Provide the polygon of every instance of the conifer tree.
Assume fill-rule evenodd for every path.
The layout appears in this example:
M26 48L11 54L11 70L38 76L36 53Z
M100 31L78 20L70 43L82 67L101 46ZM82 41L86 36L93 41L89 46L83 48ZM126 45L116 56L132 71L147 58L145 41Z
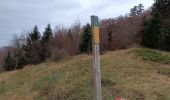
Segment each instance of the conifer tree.
M49 24L48 23L47 27L46 27L42 37L41 42L44 43L49 42L50 38L52 38L53 33L52 32L51 25Z
M159 43L159 48L163 50L167 50L170 51L170 0L155 0L155 2L153 8L153 12L159 11L158 12L160 13L161 17L161 23L160 21L161 29L160 27L161 34L159 40L160 40Z
M139 15L138 14L138 7L137 6L133 6L135 7L131 8L130 13L131 11L130 15L133 16Z
M88 53L90 53L92 50L92 35L91 28L90 24L87 24L84 29L83 34L83 35L80 45L80 50L83 54L83 52Z
M53 35L52 30L50 24L48 24L47 27L46 27L41 40L42 54L41 58L42 56L42 60L44 60L50 57L51 55L51 51L52 51L50 47L52 46L52 39Z
M138 14L142 13L144 10L144 6L141 4L140 4L137 6L138 10Z
M38 42L41 37L40 33L38 29L37 25L36 25L33 30L33 32L29 33L27 37L27 42L26 40L27 45L29 45L36 42L37 40Z
M142 45L150 48L158 48L160 33L161 33L160 30L161 26L160 25L160 18L161 20L159 12L155 12L153 15L153 18L148 21L145 21L144 26L144 30L142 34L142 42L141 40Z
M142 12L143 14L144 8L145 7L141 4L137 5L139 6L134 6L134 7L130 9L130 15L132 16L136 16L141 14Z
M146 22L143 34L142 35L142 42L141 42L143 46L149 47L152 48L158 48L163 50L167 50L170 51L170 1L168 0L155 0L155 2L152 8L152 18Z
M42 52L41 48L40 41L41 36L37 26L35 26L32 32L28 34L26 44L24 47L25 56L27 60L28 63L31 64L37 64L41 62L42 61L42 57L41 56Z
M11 55L10 50L4 60L4 68L8 71L15 69L15 61L13 57Z

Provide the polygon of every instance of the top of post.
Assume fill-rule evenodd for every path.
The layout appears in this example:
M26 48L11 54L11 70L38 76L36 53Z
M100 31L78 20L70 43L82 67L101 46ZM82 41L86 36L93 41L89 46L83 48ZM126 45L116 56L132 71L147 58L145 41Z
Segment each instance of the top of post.
M91 24L92 26L96 26L99 27L99 21L98 16L92 15L91 18Z

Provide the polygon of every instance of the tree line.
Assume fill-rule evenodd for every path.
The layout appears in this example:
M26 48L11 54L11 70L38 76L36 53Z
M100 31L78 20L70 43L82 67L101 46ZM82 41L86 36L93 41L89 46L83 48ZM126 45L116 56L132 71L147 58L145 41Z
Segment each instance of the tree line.
M170 1L168 0L155 0L155 2L152 7L151 10L151 17L149 19L145 18L144 19L143 25L142 36L141 44L144 46L151 48L159 49L163 50L170 51Z
M53 32L50 24L48 24L43 33L41 37L41 33L40 33L37 25L35 26L31 32L28 32L21 36L14 36L13 43L5 58L4 59L4 63L3 65L7 71L13 70L16 69L20 69L29 64L38 64L47 60L51 60L56 61L61 59L65 56L77 55L78 54L82 53L91 52L91 42L89 43L92 37L91 28L90 24L88 24L84 26L81 28L80 23L76 23L70 28L66 28L62 26L56 26L56 27ZM90 36L90 37L88 36L89 34Z
M39 64L39 63L51 60L52 61L57 61L67 56L71 56L80 54L85 53L91 54L92 48L92 36L91 27L89 23L85 25L81 25L80 21L76 21L71 27L65 27L61 25L56 26L53 30L50 24L48 24L43 33L40 33L37 24L32 30L32 31L25 32L20 36L14 36L12 46L8 47L5 51L6 51L4 58L3 65L7 71L8 70L20 69L22 68L26 65L31 64ZM108 50L124 49L138 45L143 44L146 37L148 38L145 33L148 35L148 27L150 26L144 26L146 25L150 25L150 20L153 19L152 15L153 11L152 9L144 10L144 6L141 4L138 5L133 7L130 11L130 13L124 16L120 16L115 18L103 19L100 22L100 42L101 40L100 46L101 52L110 51ZM155 10L155 7L151 7L154 8Z

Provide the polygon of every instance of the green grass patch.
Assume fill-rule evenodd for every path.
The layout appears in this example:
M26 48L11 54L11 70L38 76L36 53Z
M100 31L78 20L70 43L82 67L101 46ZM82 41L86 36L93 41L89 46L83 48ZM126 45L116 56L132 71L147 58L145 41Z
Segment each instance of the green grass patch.
M135 51L138 57L139 56L143 58L141 59L148 61L157 62L165 64L170 64L170 56L166 55L164 55L160 52L155 50L143 48L141 49L139 49L135 50Z
M0 82L0 95L4 94L5 92L5 83L4 82Z

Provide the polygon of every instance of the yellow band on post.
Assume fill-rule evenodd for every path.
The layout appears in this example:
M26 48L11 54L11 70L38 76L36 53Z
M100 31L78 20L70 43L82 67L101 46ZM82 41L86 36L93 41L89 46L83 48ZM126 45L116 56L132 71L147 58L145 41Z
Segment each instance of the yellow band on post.
M100 44L99 31L99 27L94 26L93 31L94 35L93 33L94 37L94 43L98 44L99 42Z

